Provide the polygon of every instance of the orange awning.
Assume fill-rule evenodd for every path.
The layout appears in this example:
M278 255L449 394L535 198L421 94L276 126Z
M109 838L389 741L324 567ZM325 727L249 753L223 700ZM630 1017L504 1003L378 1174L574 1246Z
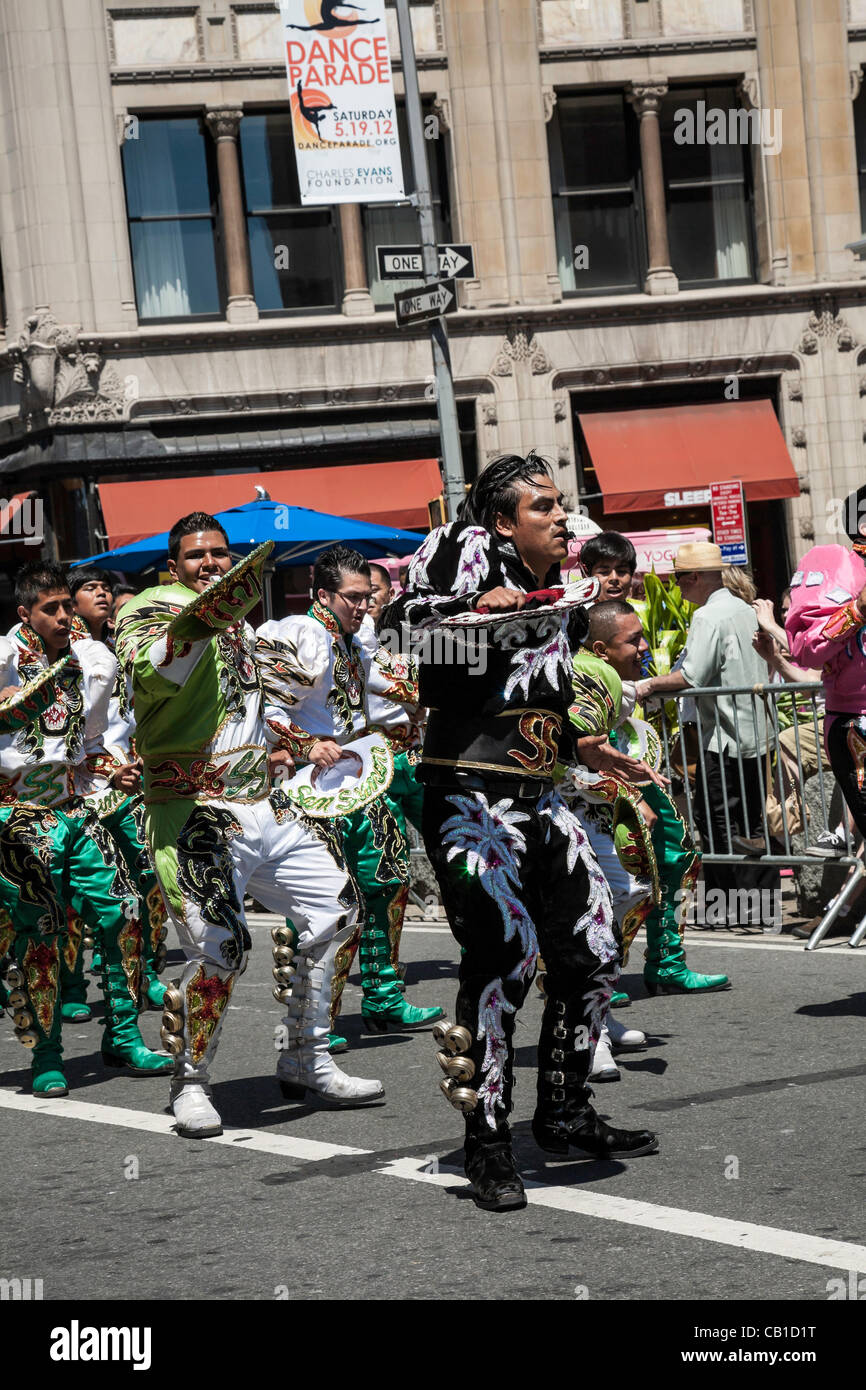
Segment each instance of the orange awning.
M273 501L403 529L428 528L427 502L440 494L442 486L439 465L435 458L405 461L347 465L312 469L188 477L131 483L99 483L99 493L108 536L107 548L118 547L170 529L177 519L195 510L212 513L255 500L255 485L265 488Z
M742 480L747 502L799 496L798 481L772 404L767 399L640 409L617 412L580 413L579 418L603 495L605 513L652 510L698 505L709 501L707 490L713 481Z

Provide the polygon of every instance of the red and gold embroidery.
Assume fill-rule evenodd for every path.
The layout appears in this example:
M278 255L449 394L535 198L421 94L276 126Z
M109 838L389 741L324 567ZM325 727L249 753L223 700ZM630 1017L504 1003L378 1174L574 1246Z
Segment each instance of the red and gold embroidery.
M167 917L167 912L161 890L157 884L146 894L145 905L147 916L150 946L154 952L161 941L162 930Z
M132 919L124 926L117 939L121 954L121 961L130 995L137 1005L139 1001L141 982L141 958L142 938L140 921Z
M191 1055L194 1064L198 1065L203 1059L231 995L235 976L230 976L223 981L217 975L206 977L203 965L199 965L195 975L186 987L186 1017Z
M0 960L9 952L16 935L16 931L11 917L5 909L0 908Z
M343 991L360 940L361 928L360 923L355 929L349 940L342 945L335 954L334 973L331 984L330 1024L331 1030L340 1011Z
M637 933L644 924L653 908L652 895L648 892L646 896L631 908L625 915L622 922L621 930L623 946L623 960L621 969L625 969L630 950Z
M267 719L267 726L278 736L277 749L287 751L295 758L306 760L310 749L317 740L317 735L311 735L290 720L286 722L275 719Z
M866 738L853 722L848 727L847 736L847 744L849 753L855 766L858 790L862 792L866 778Z
M388 936L390 951L390 963L396 970L399 960L399 948L405 912L409 894L409 883L400 886L389 902L387 907L388 925Z
M829 617L822 630L822 636L832 640L845 638L865 624L857 602L853 601L840 607Z
M515 759L526 771L536 773L552 771L557 761L558 749L558 737L561 731L562 723L561 718L557 715L535 710L529 710L521 714L518 725L520 733L535 751L531 756L514 749L508 750L508 756Z
M63 957L66 967L70 973L74 972L78 959L84 927L84 923L71 908L67 908L67 931L63 945Z
M28 943L21 962L26 978L26 988L33 1009L43 1033L47 1035L51 1032L57 1002L60 962L59 951L55 939L37 941L32 939Z

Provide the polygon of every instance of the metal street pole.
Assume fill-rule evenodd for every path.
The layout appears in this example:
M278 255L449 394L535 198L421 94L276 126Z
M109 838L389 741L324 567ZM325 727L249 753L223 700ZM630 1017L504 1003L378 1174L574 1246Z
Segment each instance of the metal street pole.
M406 109L419 224L424 277L428 282L440 279L436 232L430 190L423 117L411 24L409 0L396 0L396 4L405 92ZM448 518L453 520L465 495L464 476L447 332L444 317L440 316L431 325L431 339L437 394L437 403L445 477L444 487Z

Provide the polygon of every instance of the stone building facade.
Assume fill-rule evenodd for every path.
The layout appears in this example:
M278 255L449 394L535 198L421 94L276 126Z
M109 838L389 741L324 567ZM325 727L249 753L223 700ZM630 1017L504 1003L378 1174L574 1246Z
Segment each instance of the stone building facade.
M866 0L419 0L411 9L441 233L474 247L476 279L460 282L459 307L448 322L467 477L503 451L537 448L554 459L563 489L600 519L622 528L706 524L708 507L686 484L665 510L612 511L582 423L588 414L662 408L695 412L710 404L769 401L800 485L758 500L751 512L753 549L764 591L771 591L813 539L825 539L834 501L862 480L866 369L866 269L846 245L860 238L866 139L861 74L866 55ZM331 208L309 213L293 203L284 123L288 97L277 7L240 0L143 5L140 0L4 0L0 12L0 237L4 335L0 340L0 469L5 500L33 493L45 502L45 548L65 559L101 548L107 533L98 488L106 483L321 467L323 510L340 510L326 483L329 465L436 457L439 450L429 337L397 326L374 266L376 240L414 240L406 209ZM0 568L33 554L7 526ZM628 453L638 499L645 467L638 435ZM388 14L397 93L403 88L394 12ZM715 110L730 123L724 143L707 138Z

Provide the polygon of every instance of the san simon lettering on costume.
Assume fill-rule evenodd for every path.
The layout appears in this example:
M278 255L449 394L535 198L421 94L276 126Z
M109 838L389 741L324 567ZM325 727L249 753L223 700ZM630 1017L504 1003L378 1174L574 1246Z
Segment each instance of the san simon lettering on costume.
M348 202L392 202L405 197L385 12L385 0L370 0L361 8L331 0L280 0L295 148L302 205L312 205Z

